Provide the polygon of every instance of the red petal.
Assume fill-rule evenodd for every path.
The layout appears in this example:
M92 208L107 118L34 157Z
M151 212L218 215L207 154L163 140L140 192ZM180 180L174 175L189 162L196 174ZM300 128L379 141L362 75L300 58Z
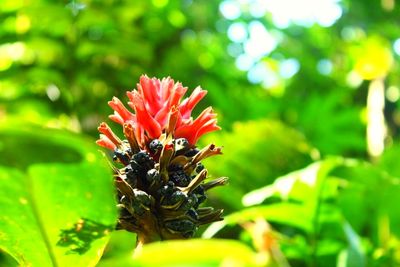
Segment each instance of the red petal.
M113 115L109 115L108 117L113 121L121 125L125 124L124 123L124 121L120 115L116 112L115 111Z
M159 95L160 99L163 103L167 101L170 97L170 95L173 89L174 85L174 80L169 77L165 78L163 78L160 83L159 91Z
M183 87L181 83L174 84L174 81L168 77L169 78L164 78L161 82L160 88L161 96L161 101L163 104L157 112L154 117L159 123L162 127L166 126L168 115L173 106L178 106L179 102L182 97L186 92L187 88Z
M124 122L134 120L135 118L134 114L133 114L129 111L127 109L119 99L115 97L113 97L112 101L109 101L108 103L111 108L114 109L117 114L122 118Z
M172 94L171 92L169 97L170 97L156 115L155 118L159 123L162 127L167 127L167 121L168 115L173 106L178 106L180 100L186 92L188 88L184 87L183 87L181 83L177 83L172 89Z
M190 144L194 145L202 134L219 129L219 128L216 124L216 114L212 112L211 106L202 112L194 121L190 121L181 124L179 128L176 129L175 134L176 137L182 137L188 140Z
M158 79L152 78L154 79L150 79L147 75L142 75L140 78L140 84L137 85L138 91L144 101L145 104L147 109L152 116L155 116L156 112L161 108L161 104L159 100L160 83Z
M170 110L170 108L167 102L164 105L158 112L154 117L155 119L159 124L162 128L165 128L167 124L167 120Z
M104 122L102 122L98 128L98 131L103 134L113 143L117 146L121 144L121 140L116 136L108 125Z
M96 141L96 145L97 144L108 149L115 150L117 147L112 141L108 139L108 137L102 134L100 134L100 139Z
M155 139L153 138L157 138L161 135L162 131L160 126L158 122L151 116L147 110L144 105L143 100L137 91L133 91L131 92L127 92L127 94L131 102L129 103L128 104L135 109L137 125L142 128L148 133L150 138Z
M187 87L183 87L181 83L176 83L173 88L168 102L170 107L174 106L178 106L179 102L183 96L186 92L187 91Z
M193 126L197 128L199 128L210 120L215 118L216 116L216 115L213 111L211 107L209 107L204 110L203 111L193 122Z
M181 113L183 118L185 119L190 117L192 111L197 104L207 93L207 91L206 90L202 90L201 87L196 87L195 89L189 97L183 100L184 101L180 104L179 109Z
M129 143L134 153L135 153L141 149L139 147L140 143L140 137L138 140L138 136L135 133L135 129L132 124L126 123L123 126L123 132Z
M173 135L178 121L179 119L179 110L175 107L177 106L173 106L169 113L167 126L166 131L167 134L172 133Z
M203 135L210 132L214 131L219 130L222 128L217 125L216 126L217 121L218 120L214 119L205 124L197 131L196 136L192 141L193 144L197 143L198 139Z

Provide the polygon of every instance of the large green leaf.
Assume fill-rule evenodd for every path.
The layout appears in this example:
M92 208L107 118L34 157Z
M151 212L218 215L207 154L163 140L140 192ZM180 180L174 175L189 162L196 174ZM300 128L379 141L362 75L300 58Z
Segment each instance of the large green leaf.
M315 222L318 218L320 210L320 203L323 196L322 189L326 181L329 172L335 167L344 161L340 158L332 158L328 160L316 162L303 169L292 172L284 176L277 178L274 183L248 193L243 197L242 201L245 206L248 206L260 204L265 200L272 197L276 197L281 198L282 202L265 205L257 206L241 210L225 217L225 221L216 222L210 225L203 235L205 237L211 237L227 225L234 225L247 220L254 220L260 217L267 219L268 221L280 223L298 228L308 233L315 231L314 226Z
M36 128L15 127L4 129L0 130L0 151L4 156L0 161L0 211L0 248L10 254L23 266L94 266L99 259L108 239L108 232L112 230L116 221L116 215L113 184L109 169L97 152L96 147L91 140L86 140L74 134L66 132Z
M137 237L135 233L130 232L123 230L118 231L114 231L110 234L110 238L100 262L97 266L101 266L101 264L104 260L107 261L111 261L120 257L123 257L127 255L132 255L132 252L135 250Z
M310 232L312 228L310 218L312 210L305 206L292 203L277 203L275 204L247 208L231 214L225 217L223 221L214 222L209 226L203 234L203 237L208 238L212 237L223 228L226 226L239 224L247 221L251 221L260 218L266 218L268 221L280 223L296 227L305 231L306 232Z
M276 179L273 184L269 185L263 187L249 192L243 197L242 201L245 206L249 206L259 204L268 198L275 196L285 200L290 199L303 202L316 202L321 192L320 192L322 184L326 180L327 176L332 169L342 163L344 159L338 158L330 158L330 159L313 163L305 168L297 171L292 172Z

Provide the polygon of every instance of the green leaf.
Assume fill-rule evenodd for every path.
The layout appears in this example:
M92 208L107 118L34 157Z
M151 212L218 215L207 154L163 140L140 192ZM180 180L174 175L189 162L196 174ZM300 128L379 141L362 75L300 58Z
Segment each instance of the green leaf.
M318 194L323 181L326 179L330 171L345 161L341 158L337 157L322 161L316 162L300 170L292 172L276 179L274 183L247 193L243 198L242 201L245 206L249 206L259 204L269 197L276 196L284 200L292 199L292 200L308 202L315 202Z
M248 206L262 203L266 199L275 196L281 198L282 202L245 209L226 216L224 221L212 223L202 236L206 237L211 237L227 225L233 225L248 220L253 220L261 217L270 221L284 224L299 228L309 233L313 230L313 220L319 211L318 202L322 201L323 193L323 183L326 181L330 171L345 161L343 158L335 157L322 161L316 162L303 169L293 172L281 177L277 178L274 183L250 192L243 197L242 201L244 205ZM293 203L288 201L292 199Z
M248 247L239 242L230 240L210 240L192 239L181 241L169 241L149 244L144 246L142 251L137 255L114 260L102 261L100 267L123 266L163 266L168 267L185 266L221 266L222 262L226 266L232 266L229 264L234 264L234 266L266 266L266 259L260 260L256 258L257 255Z
M104 261L108 262L112 261L121 257L131 256L133 251L135 250L136 244L136 240L137 238L135 233L130 232L123 230L118 231L114 231L110 234L110 238L100 262L98 263L98 267L102 266L102 262Z
M303 230L307 232L310 232L312 228L310 218L312 210L305 206L293 203L277 203L268 205L249 208L233 213L225 217L223 221L216 222L210 225L203 234L203 237L208 238L212 237L224 227L230 225L236 225L236 224L248 221L255 220L259 218L266 218L268 221L286 224Z
M93 266L97 263L108 240L108 232L113 229L116 221L116 212L114 196L114 189L109 169L100 156L93 142L67 132L37 128L19 127L3 128L0 134L1 140L7 140L7 144L0 142L0 150L5 156L0 162L0 211L0 249L10 254L23 266ZM9 142L13 145L10 151Z

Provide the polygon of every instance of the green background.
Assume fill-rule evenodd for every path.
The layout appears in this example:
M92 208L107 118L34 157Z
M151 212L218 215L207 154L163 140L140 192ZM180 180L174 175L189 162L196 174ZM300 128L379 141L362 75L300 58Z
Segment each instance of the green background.
M399 4L395 0L283 1L280 8L271 8L276 1L143 0L62 1L40 0L3 0L0 5L0 250L0 266L15 266L17 260L21 265L44 266L152 266L156 265L183 266L229 266L233 261L239 266L400 266L399 168L400 83L398 62L400 50ZM208 203L225 209L226 221L199 230L197 237L216 237L216 239L155 244L147 247L139 258L131 259L136 236L113 230L116 215L111 172L102 154L94 144L98 126L111 112L107 103L114 95L127 102L126 91L134 89L142 73L160 78L170 76L192 90L199 85L209 93L195 110L195 115L211 104L217 113L222 130L202 137L199 145L212 143L223 146L224 155L208 159L204 162L212 177L229 176L230 185L212 190ZM370 94L381 85L384 108L373 109L379 98ZM373 141L383 142L385 148L374 155L368 148ZM385 131L384 138L366 136L368 126L375 132ZM264 227L253 235L249 225ZM323 13L324 2L333 13ZM115 132L122 133L117 125L110 123ZM379 123L374 125L373 115L379 116ZM290 18L285 26L284 13ZM303 10L312 10L302 18ZM262 236L262 247L256 242Z

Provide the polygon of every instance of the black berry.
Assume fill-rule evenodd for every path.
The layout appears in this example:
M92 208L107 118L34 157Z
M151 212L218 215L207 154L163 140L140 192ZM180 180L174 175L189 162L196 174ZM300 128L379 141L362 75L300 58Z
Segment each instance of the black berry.
M152 140L149 144L149 148L151 153L155 154L162 150L163 146L160 140L159 139L156 139Z

